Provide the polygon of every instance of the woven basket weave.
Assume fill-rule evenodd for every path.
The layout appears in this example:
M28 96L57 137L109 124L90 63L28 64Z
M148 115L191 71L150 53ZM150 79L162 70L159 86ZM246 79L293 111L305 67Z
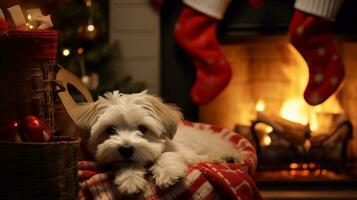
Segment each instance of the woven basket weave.
M79 189L77 171L77 157L80 143L79 139L71 139L67 137L54 137L50 142L42 143L24 143L0 142L0 155L1 159L0 170L0 199L21 199L68 200L77 199Z
M11 120L20 119L29 114L37 116L49 126L54 132L53 91L52 82L54 78L54 71L57 48L57 32L52 30L38 30L34 31L17 31L3 32L0 35L0 90L1 94L0 103L0 127L6 126Z
M15 119L21 119L27 115L34 115L38 117L48 125L54 132L54 111L53 100L54 102L53 87L55 63L57 48L57 32L52 30L36 30L34 31L18 31L2 32L0 35L0 91L2 94L0 100L0 131ZM77 199L79 188L77 174L77 164L80 141L66 137L53 137L51 141L39 143L26 143L0 142L0 156L1 160L0 169L0 199L22 199L67 200Z

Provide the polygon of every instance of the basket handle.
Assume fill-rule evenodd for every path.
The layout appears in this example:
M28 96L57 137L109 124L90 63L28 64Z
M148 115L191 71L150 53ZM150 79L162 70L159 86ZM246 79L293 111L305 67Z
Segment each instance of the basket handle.
M56 92L67 112L70 117L76 125L80 125L77 123L81 115L86 112L86 111L93 103L93 99L89 91L85 85L83 85L79 78L75 75L69 71L59 65L57 66L61 69L57 72L56 77L56 79L54 83ZM76 88L84 97L87 102L85 103L78 103L73 99L68 90L68 86L69 84Z

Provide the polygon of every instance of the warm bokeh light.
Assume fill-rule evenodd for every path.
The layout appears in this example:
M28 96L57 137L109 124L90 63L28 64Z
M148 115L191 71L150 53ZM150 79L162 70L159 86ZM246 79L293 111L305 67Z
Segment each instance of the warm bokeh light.
M315 163L309 163L308 165L310 169L315 169L317 167Z
M78 55L82 55L84 51L84 49L82 48L78 48L77 53Z
M263 139L263 145L268 146L271 144L271 137L269 135L265 135Z
M306 163L305 162L302 166L303 169L307 169L308 168L308 164Z
M267 126L265 129L265 132L269 134L270 133L274 130L273 129L271 126Z
M70 50L68 49L63 49L62 53L64 57L65 56L69 56L70 54Z
M92 6L92 1L91 0L87 0L86 3L87 8L88 7Z
M324 175L328 174L327 173L327 170L323 169L322 171L321 169L321 174Z
M309 150L311 148L311 144L310 140L305 140L304 145L303 145L305 149L305 150Z
M264 100L260 99L259 99L256 104L256 110L261 112L265 110L265 104Z
M297 174L297 171L295 170L290 170L290 175L292 175L293 176Z
M291 169L297 169L298 168L298 164L296 163L291 163L290 166Z
M95 26L93 24L89 24L87 27L87 29L90 33L91 32L95 30Z
M301 173L302 176L308 176L310 173L310 171L308 170L303 170Z
M320 176L321 174L321 169L318 169L314 171L314 173L316 176Z

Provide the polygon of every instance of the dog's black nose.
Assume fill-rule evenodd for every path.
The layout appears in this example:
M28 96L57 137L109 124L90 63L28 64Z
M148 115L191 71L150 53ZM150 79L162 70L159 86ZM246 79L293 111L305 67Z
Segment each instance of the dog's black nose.
M127 146L129 147L119 147L119 148L118 150L120 155L125 158L130 158L132 155L134 151L134 148L131 146Z

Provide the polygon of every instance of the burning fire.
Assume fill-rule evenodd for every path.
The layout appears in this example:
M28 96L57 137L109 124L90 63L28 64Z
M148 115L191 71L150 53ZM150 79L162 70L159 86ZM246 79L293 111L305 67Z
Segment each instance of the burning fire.
M305 125L307 125L309 121L308 117L309 115L307 107L305 103L301 100L296 98L297 99L289 99L284 102L282 107L280 111L280 116L285 119L291 121L299 123Z
M319 123L317 118L317 114L322 111L320 106L312 107L307 104L302 98L292 98L294 99L289 99L285 101L280 111L280 116L285 119L302 124L303 125L309 125L310 130L312 131L316 131L319 127Z
M281 117L287 120L298 123L304 125L308 125L311 131L316 131L320 128L319 125L327 122L319 121L318 115L322 113L342 113L343 111L338 101L334 95L324 103L318 106L313 107L309 105L305 102L303 98L293 98L285 100L281 108L279 113ZM259 99L256 104L255 109L261 112L266 110L266 105L264 100ZM265 131L266 133L270 133L273 129L271 127L267 127Z
M287 77L291 83L290 86L290 96L286 98L280 108L279 113L274 113L287 120L308 126L312 132L324 132L324 128L326 128L326 124L329 123L327 119L321 119L321 114L332 114L343 113L342 107L337 99L336 94L334 94L328 99L324 103L317 106L311 106L307 104L303 98L303 92L306 86L308 78L308 70L306 62L296 50L296 49L291 46L289 46L292 55L296 60L295 71L289 71L292 73L284 73ZM259 99L255 106L256 111L260 111L260 112L268 110L268 114L271 110L267 109L266 104L270 102L269 99ZM273 109L277 109L275 106ZM276 112L275 110L272 112Z
M280 111L280 116L285 119L305 125L309 125L310 130L314 132L320 130L318 129L325 128L320 124L325 124L329 122L320 121L324 119L318 118L318 114L329 113L342 113L343 110L338 101L334 95L327 100L327 101L320 105L314 107L309 105L301 98L295 98L286 100L283 105Z

